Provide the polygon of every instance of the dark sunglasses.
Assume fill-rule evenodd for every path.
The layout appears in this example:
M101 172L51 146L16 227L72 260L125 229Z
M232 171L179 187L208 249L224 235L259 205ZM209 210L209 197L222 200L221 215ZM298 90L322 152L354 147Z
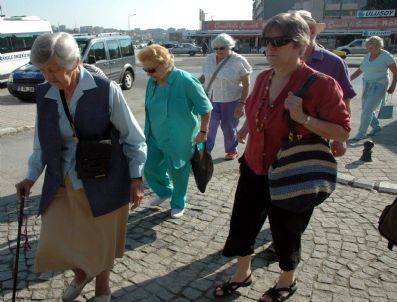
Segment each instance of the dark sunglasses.
M220 50L224 50L227 48L225 47L214 47L214 49L215 51Z
M155 72L156 72L156 70L161 64L160 62L156 67L152 68L142 68L145 72L151 74Z
M281 36L283 37L262 37L263 45L266 46L270 43L273 47L281 47L288 44L289 43L294 40L291 38L285 37Z

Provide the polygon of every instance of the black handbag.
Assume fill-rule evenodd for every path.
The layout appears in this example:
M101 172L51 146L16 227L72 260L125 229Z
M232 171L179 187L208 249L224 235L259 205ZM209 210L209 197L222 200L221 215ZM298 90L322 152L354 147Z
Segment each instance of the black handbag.
M295 129L294 121L289 116L289 124L291 133L293 137L291 141L282 146L277 155L268 172L269 186L271 201L273 205L292 212L299 213L309 210L325 201L335 189L337 177L337 163L330 149L329 142L318 136L305 139L299 139ZM319 75L318 73L314 73L305 82L300 90L294 94L301 98L310 86Z
M396 198L393 203L385 207L379 219L379 223L378 228L380 234L388 240L388 247L391 251L393 247L393 246L397 246L397 198Z
M212 158L206 147L206 143L202 143L202 147L196 144L193 156L191 160L192 169L197 187L201 193L205 192L207 185L212 177L213 173L213 163Z
M76 130L65 98L64 92L62 89L60 93L64 109L71 126L74 132L74 137L77 143L76 152L76 163L75 168L77 173L77 177L81 179L99 179L107 176L110 168L110 163L112 151L111 139L93 140L82 140L79 138ZM107 136L110 137L111 126L107 130Z

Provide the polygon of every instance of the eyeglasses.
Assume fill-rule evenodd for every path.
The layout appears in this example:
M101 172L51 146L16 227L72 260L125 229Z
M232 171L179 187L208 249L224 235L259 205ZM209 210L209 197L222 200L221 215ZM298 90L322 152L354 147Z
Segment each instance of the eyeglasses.
M157 68L162 64L160 62L156 67L152 68L142 68L145 72L151 74L155 72L156 72Z
M288 44L289 43L294 39L282 36L280 37L262 37L263 45L266 46L270 43L273 47L281 47Z
M216 47L212 48L216 51L219 50L224 50L227 48L225 47Z

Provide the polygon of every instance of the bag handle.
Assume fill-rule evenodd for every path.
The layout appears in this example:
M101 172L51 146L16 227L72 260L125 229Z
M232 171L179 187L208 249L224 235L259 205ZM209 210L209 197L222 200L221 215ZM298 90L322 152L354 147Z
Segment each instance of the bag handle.
M65 113L67 117L73 131L73 138L78 144L79 139L76 131L70 111L66 101L64 90L60 90L60 95Z
M232 56L230 55L224 59L217 67L217 68L213 74L205 90L205 91L208 96L211 87L217 75L221 69L226 63L230 58Z
M302 98L306 93L310 87L315 81L322 73L318 72L315 72L309 76L305 81L301 87L295 92L294 93L295 96ZM288 120L290 131L293 135L293 141L298 141L298 135L296 131L295 122L295 121L291 119L290 114L288 114Z
M390 103L388 104L392 105L393 93L389 94L388 95L386 101L386 103Z

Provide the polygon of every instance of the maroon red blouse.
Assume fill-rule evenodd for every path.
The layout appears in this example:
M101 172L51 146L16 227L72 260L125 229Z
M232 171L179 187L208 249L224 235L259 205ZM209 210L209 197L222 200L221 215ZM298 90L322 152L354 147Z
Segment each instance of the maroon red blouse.
M247 164L253 172L259 175L265 175L274 159L281 146L288 141L289 130L287 117L288 111L284 109L284 101L290 91L293 92L297 91L308 77L315 71L303 63L302 67L297 69L291 76L290 80L270 107L266 101L263 105L263 99L266 93L268 83L273 71L272 69L266 70L259 74L257 78L252 92L247 100L245 109L249 132L249 135L244 155ZM303 105L303 109L305 113L311 116L340 125L348 131L350 131L350 117L343 100L343 93L339 85L333 78L325 75L317 78L304 97ZM311 132L303 126L297 124L296 128L298 133L304 137L312 136ZM258 132L258 123L264 131Z

